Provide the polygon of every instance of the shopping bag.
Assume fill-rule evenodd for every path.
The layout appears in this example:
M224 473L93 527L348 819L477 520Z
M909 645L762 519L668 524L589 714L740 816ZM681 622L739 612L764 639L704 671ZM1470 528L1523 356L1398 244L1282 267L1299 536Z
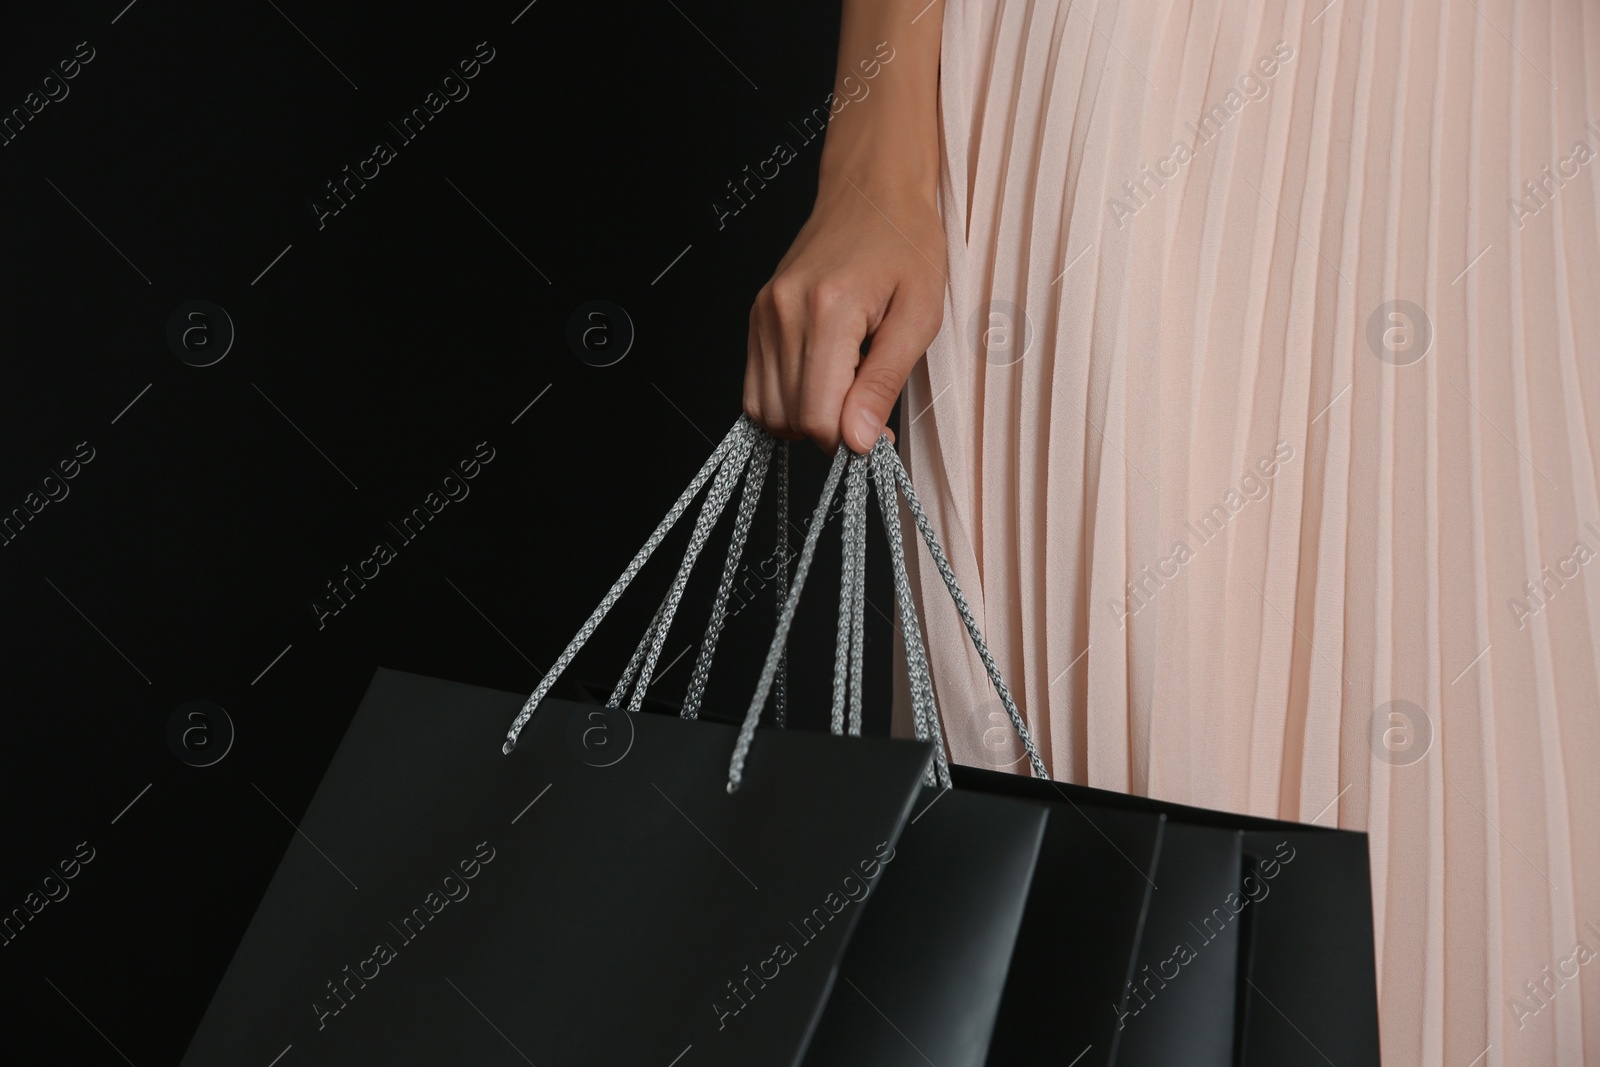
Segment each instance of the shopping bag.
M930 1062L943 1067L983 1067L1048 816L1045 806L959 790L924 790L923 807L899 837L895 863L887 869L840 962L839 974L805 1061L808 1067L923 1067Z
M1376 1067L1380 1062L1371 884L1367 834L1350 831L1321 831L1285 824L1283 829L1249 830L1242 835L1247 867L1270 886L1271 898L1251 907L1242 930L1241 967L1248 980L1239 988L1239 1063L1255 1065L1325 1063L1324 1056L1359 1067Z
M1129 974L1124 984L1111 1035L1109 1062L1130 1066L1181 1063L1195 1067L1231 1067L1233 1060L1241 924L1235 920L1231 904L1241 904L1242 843L1239 831L1181 823L1162 813L1156 851Z
M1042 805L952 790L940 740L927 659L904 558L899 520L901 494L941 570L954 601L1003 701L1011 700L909 482L884 437L871 452L850 459L843 512L842 588L835 663L832 729L845 729L845 694L849 691L849 733L860 731L861 618L864 577L867 475L873 475L889 545L908 664L911 668L915 729L936 744L936 765L920 811L899 840L896 864L888 870L848 949L805 1062L820 1067L937 1063L944 1067L983 1065L1048 814ZM1019 729L1023 744L1041 768L1025 728Z
M765 730L636 712L693 558L752 456L739 518L748 519L772 444L740 420L530 698L385 669L377 673L309 806L183 1059L183 1064L514 1063L786 1064L798 1062L823 1005L838 957L887 863L931 760L927 742ZM572 703L547 696L557 677L696 493L715 476L683 566L627 673L639 680L629 708ZM767 665L777 663L811 554L802 555ZM691 684L702 686L715 638L708 634ZM831 500L841 465L836 461L822 504ZM820 503L807 548L811 549L825 516ZM764 702L775 672L766 670L759 699Z
M1379 1056L1370 874L1366 834L1215 811L958 765L951 770L955 787L1032 800L1052 809L991 1044L990 1065L1055 1054L1082 1067L1154 1067L1175 1062L1223 1067L1292 1064L1377 1065ZM1064 1014L1051 1005L1080 1004L1083 1009Z
M381 670L361 704L184 1058L184 1064L271 1063L597 1062L799 1063L817 1023L842 951L894 852L920 779L948 788L949 773L938 738L925 657L918 637L918 740L860 739L756 729L775 683L782 708L783 647L826 514L845 466L841 447L805 540L753 698L739 726L695 721L738 561L774 444L741 418L520 709L514 695ZM711 483L677 576L604 708L551 697L558 678L701 488ZM691 568L747 467L748 471L712 616L679 718L638 713ZM867 462L882 494L899 486L945 574L949 569L886 438L851 464L847 537L859 550ZM849 656L850 733L860 734L860 554L843 589L839 648ZM1042 767L952 577L950 591L1035 764ZM835 733L842 732L846 666L836 660ZM912 604L902 559L896 561L901 609ZM488 740L515 709L503 743L491 753ZM898 554L897 505L884 514Z
M533 718L515 760L501 755L499 741L522 696L381 669L373 680L183 1060L184 1064L282 1064L575 1063L668 1062L693 1046L694 1063L789 1063L812 1024L847 932L891 849L929 755L915 742L784 731L762 741L739 793L726 793L723 773L736 728L549 700ZM582 736L598 728L614 735L608 747Z
M916 734L932 740L939 784L966 790L1010 793L1051 809L988 1050L988 1063L1007 1064L1044 1057L1077 1063L1146 1067L1175 1063L1201 1067L1308 1062L1376 1063L1378 1055L1371 902L1364 834L1251 818L1050 782L906 476L883 440L870 456L853 459L845 510L845 566L835 673L834 730L842 723L843 658L858 640L863 474L868 463L878 486L895 572ZM924 647L902 555L891 484L898 485L1021 741L1033 778L947 767ZM872 966L875 979L904 996L903 1014L919 1023L932 1015L919 1009L937 1001L941 969L955 953L917 950L960 943L948 930L920 945L881 900L866 916L870 938L847 953L843 966ZM861 1010L836 986L813 1049L814 1062L848 1062L852 1044L887 1036L883 1027L833 1025L832 1014ZM873 1054L889 1061L911 1049L919 1059L937 1061L881 1008L876 1012L903 1040L873 1047ZM964 1014L987 1021L988 987L974 982L964 1003L949 1003L947 1022ZM921 878L914 887L930 907L952 890L935 878ZM919 847L914 835L901 845L906 857ZM858 683L851 675L852 732Z

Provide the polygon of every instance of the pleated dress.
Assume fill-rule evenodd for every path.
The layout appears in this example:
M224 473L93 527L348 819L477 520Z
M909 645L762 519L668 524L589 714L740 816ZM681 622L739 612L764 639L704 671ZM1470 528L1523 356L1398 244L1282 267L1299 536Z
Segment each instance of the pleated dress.
M940 207L949 239L944 327L907 384L900 427L901 452L1054 778L1205 807L1366 831L1370 835L1383 1060L1388 1067L1600 1063L1600 318L1600 8L1575 0L1310 0L1309 4L951 0L942 7ZM924 554L911 556L939 703L953 760L1026 773L1026 763L936 571ZM910 732L902 669L896 688L896 729Z

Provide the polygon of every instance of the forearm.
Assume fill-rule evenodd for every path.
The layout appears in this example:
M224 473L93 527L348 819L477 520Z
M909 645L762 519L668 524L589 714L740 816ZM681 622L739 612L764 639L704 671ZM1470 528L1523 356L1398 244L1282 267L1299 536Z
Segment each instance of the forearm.
M945 236L937 205L940 159L938 97L942 7L936 0L843 0L837 71L820 163L817 200L804 226L751 307L744 399L745 414L772 432L787 437L809 437L830 453L843 441L858 455L876 446L907 377L938 332L943 317Z
M843 0L840 43L834 90L835 98L850 101L830 120L820 161L819 200L843 193L855 196L852 185L868 196L913 196L934 204L938 175L937 97L943 4L924 0Z

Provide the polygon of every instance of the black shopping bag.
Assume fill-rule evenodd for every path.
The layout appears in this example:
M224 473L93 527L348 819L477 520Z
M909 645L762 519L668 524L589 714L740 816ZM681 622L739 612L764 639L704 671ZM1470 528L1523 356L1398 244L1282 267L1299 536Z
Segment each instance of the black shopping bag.
M903 467L884 436L868 454L851 458L844 507L843 583L835 671L833 728L843 729L846 663L850 666L851 732L859 731L862 602L867 473L875 480L889 544L908 670L916 736L933 741L935 765L930 781L940 785L900 840L898 865L889 872L849 949L806 1061L818 1067L935 1063L949 1067L979 1067L989 1060L990 1042L1049 817L1046 806L953 789L941 738L928 661L905 561L899 521L900 493L964 623L1036 774L1045 775L1043 764Z
M894 564L917 737L930 737L940 782L965 790L1006 793L1047 805L1051 810L989 1047L988 1064L1005 1065L1042 1059L1089 1066L1156 1067L1181 1062L1185 1067L1237 1067L1242 1064L1378 1063L1376 996L1366 835L1278 821L1255 819L1050 782L1034 746L907 477L884 439L871 453ZM890 484L897 484L1020 740L1034 778L946 765ZM854 602L859 618L861 480L868 456L851 461L851 493L846 495L845 603ZM835 730L841 720L841 663L852 609L842 606L836 659ZM873 952L873 964L887 975L902 977L911 969L884 963L888 947ZM849 1001L836 987L829 1011ZM903 1055L903 1047L886 1044L882 1056ZM818 1032L818 1063L829 1022Z
M850 695L850 731L860 730L861 629L868 473L875 480L891 558L911 686L916 735L933 741L935 764L925 805L901 839L897 864L889 871L846 956L806 1062L819 1067L936 1063L949 1067L981 1067L985 1060L1048 815L1044 806L952 789L940 735L928 663L904 557L899 521L901 492L1036 771L1044 773L1041 761L899 460L884 436L869 453L851 457L844 505L841 603L834 675L833 730L844 730L846 689ZM809 542L800 560L802 570L813 546Z
M928 789L896 846L896 862L886 872L841 961L838 977L806 1058L807 1067L922 1067L929 1061L942 1067L983 1067L1049 813L1043 805L965 791Z
M1196 1067L1230 1067L1233 1061L1241 922L1235 920L1230 902L1241 905L1249 898L1240 896L1243 854L1240 832L1182 823L1163 813L1154 817L1161 825L1130 968L1116 1009L1108 1063L1130 1065L1182 1063Z
M950 788L900 541L897 504L883 508L915 681L918 740L852 739L757 729L816 544L846 463L841 445L812 519L755 693L739 727L693 722L774 441L741 417L528 699L398 672L379 671L332 762L185 1056L184 1064L380 1062L798 1064L819 1018L840 954L888 864L921 779ZM850 658L851 733L859 733L864 493L869 462L883 501L905 497L1037 771L1043 767L886 435L869 454L851 460L845 522L847 551L835 675L834 733L842 732L846 658ZM604 708L550 697L558 678L700 489L711 484L676 580ZM714 610L679 718L638 714L690 570L749 464ZM1004 920L951 925L943 948L998 975L1015 934L1027 847L1005 850ZM993 989L973 1001L974 1034L993 1018ZM1040 811L1011 825L1038 849ZM951 799L953 814L996 808Z
M1044 1054L1080 1067L1153 1067L1178 1062L1196 1067L1274 1067L1303 1064L1378 1065L1379 1055L1371 895L1366 834L1221 812L969 767L953 767L956 787L1031 799L1052 808L993 1038L989 1063L997 1066Z
M392 671L378 671L185 1055L184 1064L515 1063L797 1064L821 1011L838 958L886 864L931 761L928 743L756 730L844 459L837 455L806 540L756 694L741 726L693 721L774 441L740 418L529 698ZM711 484L675 581L606 707L562 701L549 695L565 668L702 487ZM679 718L638 713L689 573L712 528L748 469L712 619Z
M737 728L547 699L531 718L513 758L502 754L500 741L523 696L381 669L368 690L182 1061L183 1065L310 1064L778 1064L795 1062L820 1011L836 961L910 810L930 752L919 742L763 730L737 794L726 791L726 766Z

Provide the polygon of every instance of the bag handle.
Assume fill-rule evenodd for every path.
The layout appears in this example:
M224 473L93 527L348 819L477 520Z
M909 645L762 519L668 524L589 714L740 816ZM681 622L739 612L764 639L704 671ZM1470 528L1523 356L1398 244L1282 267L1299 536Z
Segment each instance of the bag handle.
M690 684L690 696L681 713L684 718L695 718L705 682L704 671L708 666L726 614L727 600L755 509L772 446L772 437L747 433L717 473L693 529L690 542L673 583L606 705L617 708L632 682L639 677L628 705L629 712L639 712L693 567L732 494L735 483L752 457L735 527L706 638L702 644L695 675Z
M570 642L520 709L509 730L501 751L508 755L514 750L521 730L576 655L692 502L701 489L722 467L739 445L752 439L759 432L746 416L741 416L715 449ZM664 603L657 615L658 620L665 609Z
M866 508L865 471L870 465L889 544L909 676L915 737L934 742L936 757L927 774L926 783L949 788L950 780L940 721L934 699L931 675L904 555L898 508L898 486L887 448L875 448L866 455L850 457L846 478L847 486L843 526L843 558L838 636L836 642L831 729L837 735L845 732L846 675L848 670L849 710L849 735L858 736L861 731L861 674L863 662L861 632L863 617ZM979 633L977 640L981 651L986 651ZM965 602L963 597L957 601L958 611ZM977 627L974 619L968 632Z
M874 447L875 461L885 480L892 475L943 579L974 646L1019 738L1022 742L1035 777L1047 781L1049 777L1034 741L987 645L975 618L897 452L884 434ZM896 518L891 531L890 548L895 567L896 581L902 605L914 605ZM922 669L924 678L928 678L926 660L923 652ZM930 685L927 695L931 709L932 694ZM935 714L934 730L939 728Z
M876 445L871 453L874 477L889 546L897 599L902 621L902 638L906 651L909 687L917 738L930 740L934 743L935 766L930 769L926 784L949 788L951 784L942 733L942 727L935 701L932 679L905 560L899 513L899 501L892 473L884 465L886 455L896 455L886 444L881 450Z
M879 478L876 451L849 457L843 525L842 584L838 636L836 644L833 702L831 725L835 736L845 732L845 694L847 669L849 676L849 731L853 737L861 733L861 679L863 664L864 579L868 469L872 471L888 540L898 542L900 535L896 490L891 474ZM899 627L907 654L915 737L933 743L935 758L925 771L925 785L949 788L951 783L920 627L908 577L900 581L905 569L903 552L892 558L897 575L896 588L902 623Z
M905 561L898 514L901 493L955 603L975 647L1025 749L1036 778L1049 779L1032 738L984 640L897 453L884 433L867 454L856 456L842 442L833 459L790 582L788 572L786 443L780 466L780 608L774 637L731 757L727 792L737 791L761 712L784 663L788 633L828 513L850 457L846 497L840 628L836 651L834 730L842 727L845 653L850 655L850 732L860 734L866 476L870 468L888 536L906 648L917 737L934 742L935 760L928 777L949 788L948 767L928 665ZM684 714L690 718L697 712L712 654L726 619L726 601L753 518L775 439L741 415L522 706L510 727L501 751L510 755L524 726L575 656L708 481L714 484L696 521L689 548L671 589L656 613L608 705L619 706L623 692L638 677L629 710L638 711L690 571L749 460L755 458L741 501L734 535L713 610L713 624L702 647Z
M903 629L907 644L914 710L918 712L919 729L933 736L940 783L948 786L948 772L928 668L898 530L898 494L904 494L906 503L963 620L970 637L1028 755L1034 775L1046 780L1049 776L1028 729L1004 681L896 451L885 432L865 456L852 456L852 464L873 463L896 573L897 594L904 618L911 621ZM794 580L730 761L727 789L730 794L738 789L760 717L776 673L777 666L819 538L821 524L837 490L848 449L842 442L836 453L797 564Z
M764 484L774 446L780 444L778 537L775 557L779 565L777 606L780 610L787 593L788 543L786 534L788 441L779 442L769 434L757 433L746 480L706 634L697 657L680 718L697 719L714 653L726 622L729 599ZM665 634L675 615L683 584L694 561L691 555L680 569L679 577L656 613L606 706L619 707L622 696L642 665L645 669L627 709L634 712L640 711L659 650L645 662L658 633ZM709 498L703 507L691 538L692 555L699 554L695 545L703 545L723 509ZM785 652L776 681L777 726L782 727L786 701ZM742 460L734 455L713 481L712 494L718 494L719 479Z
M758 434L738 511L727 556L714 601L708 629L699 651L681 715L688 719L697 718L707 682L714 652L726 622L729 599L766 477L775 440L770 434Z
M775 592L776 618L780 617L788 596L790 574L789 515L789 465L790 443L786 440L781 442L778 473L779 489L776 523L777 533L776 553L778 566ZM774 700L775 725L779 728L786 727L787 693L787 661L788 651L786 646L780 656L776 679L776 692Z
M865 457L850 456L846 477L846 491L842 522L841 585L836 643L832 710L830 719L832 733L839 735L845 732L846 673L848 667L849 735L858 737L861 732L863 621L866 491L865 469L860 461Z

